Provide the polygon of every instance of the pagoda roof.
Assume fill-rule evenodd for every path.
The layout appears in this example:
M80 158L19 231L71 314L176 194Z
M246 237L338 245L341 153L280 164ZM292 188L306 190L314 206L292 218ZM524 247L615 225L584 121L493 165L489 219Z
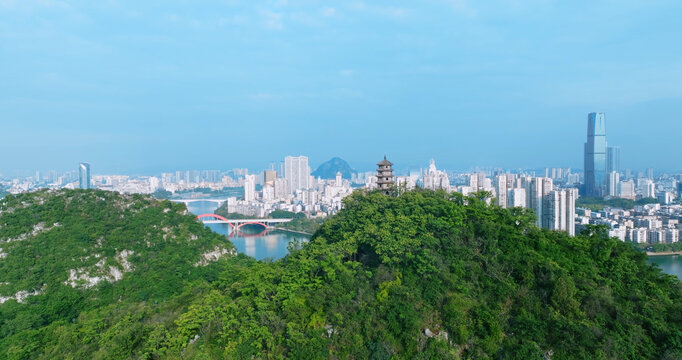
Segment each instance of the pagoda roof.
M389 166L394 165L391 162L386 159L386 156L384 156L384 158L381 162L377 163L377 165L382 166L388 165Z

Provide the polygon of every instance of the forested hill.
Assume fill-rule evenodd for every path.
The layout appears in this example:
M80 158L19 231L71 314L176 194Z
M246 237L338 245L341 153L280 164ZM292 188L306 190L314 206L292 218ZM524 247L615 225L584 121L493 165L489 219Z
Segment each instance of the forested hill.
M181 292L185 282L202 278L216 269L205 267L220 258L235 255L233 247L223 236L213 233L187 213L184 205L161 201L138 195L124 195L106 191L62 190L58 191L42 191L3 198L0 202L0 351L27 355L20 349L12 349L19 339L26 340L37 336L44 327L75 321L82 312L119 302L163 301ZM9 358L0 352L0 358Z
M353 174L357 174L357 171L352 168L346 161L338 157L334 157L318 166L316 170L311 173L312 176L317 177L324 179L335 179L337 173L341 173L343 178L350 180Z
M186 282L182 292L160 301L131 300L89 309L72 319L29 330L13 330L18 333L0 347L9 358L168 359L630 359L680 359L682 355L682 290L680 280L646 264L645 256L624 243L607 238L602 228L592 228L590 233L575 237L536 228L530 211L487 206L484 199L429 191L412 191L396 197L356 192L345 200L345 209L325 222L309 242L280 261L265 264L241 255L219 262L220 274Z

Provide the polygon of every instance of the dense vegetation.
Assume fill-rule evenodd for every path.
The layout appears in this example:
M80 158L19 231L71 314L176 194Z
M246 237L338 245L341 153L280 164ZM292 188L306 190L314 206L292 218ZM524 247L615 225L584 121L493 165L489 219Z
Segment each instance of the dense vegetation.
M157 199L165 200L173 198L172 197L173 193L164 189L158 189L152 193L151 196Z
M596 211L601 211L605 207L627 209L631 209L638 205L656 204L660 202L654 198L643 198L635 201L633 200L621 198L617 198L605 199L601 198L579 197L576 202L576 206L590 209Z
M278 224L276 227L280 229L290 230L304 233L308 234L312 234L316 232L324 222L326 218L311 218L309 219L304 217L302 218L295 218L289 222Z
M636 247L642 250L646 250L653 249L654 252L682 252L682 242L677 242L675 243L671 243L649 244L636 244Z
M218 359L230 358L355 359L561 359L677 359L682 357L682 287L678 279L646 264L646 256L626 244L609 238L599 226L577 237L535 228L533 213L523 209L505 209L487 205L484 199L429 191L411 191L395 198L376 193L356 193L345 200L346 208L323 224L309 242L292 247L291 254L278 262L262 263L242 255L219 262L222 271L215 277L196 278L164 301L125 301L82 311L76 318L27 333L7 344L32 348L31 352L17 352L15 347L0 348L9 357L121 359Z
M203 258L204 254L213 252L217 255L234 254L232 245L221 236L210 231L188 214L183 205L136 195L125 195L102 191L65 190L53 192L44 190L5 198L0 203L0 358L30 358L36 356L47 343L58 341L54 332L79 318L84 312L124 306L120 304L160 303L180 294L186 282L215 277L219 271L217 265L207 266L213 258Z

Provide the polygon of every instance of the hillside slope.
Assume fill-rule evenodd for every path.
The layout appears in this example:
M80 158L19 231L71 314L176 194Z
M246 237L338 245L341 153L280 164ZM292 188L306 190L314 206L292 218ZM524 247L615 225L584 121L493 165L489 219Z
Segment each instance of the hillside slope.
M163 300L180 292L186 282L203 277L216 270L205 267L220 258L235 255L233 247L223 236L213 233L188 214L184 206L137 195L126 195L101 191L61 190L57 191L42 191L7 197L0 201L0 340L0 350L11 342L13 335L24 336L27 330L39 328L55 321L76 319L82 311L121 301Z
M411 191L393 198L375 192L367 194L355 193L345 200L346 208L324 223L311 240L280 261L265 264L241 255L222 262L220 275L187 285L182 292L158 304L142 301L100 307L82 313L77 319L40 329L34 337L14 338L11 352L33 347L32 358L151 359L261 359L270 358L319 359L679 359L682 355L682 289L680 281L646 264L644 254L634 251L629 245L606 237L602 227L591 228L591 232L575 237L534 227L533 214L524 209L505 209L486 205L482 199L429 191Z

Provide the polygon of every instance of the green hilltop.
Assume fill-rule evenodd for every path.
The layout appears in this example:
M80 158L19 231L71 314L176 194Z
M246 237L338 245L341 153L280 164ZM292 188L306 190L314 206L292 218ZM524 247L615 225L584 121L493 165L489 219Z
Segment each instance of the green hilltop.
M192 252L194 259L182 262L185 256L177 256L178 268L152 275L131 270L121 280L78 291L105 293L126 279L139 285L132 291L144 291L145 286L167 288L162 284L170 279L185 279L159 297L120 295L116 302L93 302L72 314L26 323L34 315L21 312L21 308L40 304L20 304L13 300L0 305L0 357L11 359L37 358L140 359L603 359L677 359L682 357L682 289L680 280L646 264L646 257L629 245L607 237L604 228L594 227L575 237L534 227L534 214L524 209L504 209L486 204L485 198L418 190L393 197L374 192L357 192L345 199L345 209L325 222L309 242L293 246L289 256L274 262L260 262L242 255L224 258L206 267L191 266L202 251L212 248L218 237L174 210L176 205L158 201L158 209L171 208L168 212L152 210L155 220L192 233L199 238L172 245L172 252ZM60 234L90 245L113 230L99 223L118 216L119 225L144 235L153 223L135 219L145 212L133 212L137 202L149 204L150 200L142 196L120 207L98 199L97 193L76 192L85 211L73 211L58 219L7 215L8 209L30 208L26 213L58 213L67 206L50 193L5 199L0 208L0 237L4 240L32 232L37 223L81 224L82 232ZM32 273L57 272L41 294L26 299L41 299L54 285L67 293L75 289L61 283L82 252L76 244L55 259L56 266L41 262L34 252L22 248L23 273L10 278L11 290L0 292L7 295L18 289L42 289L41 277ZM54 298L50 307L34 308L36 314L47 314L72 306L69 297ZM114 266L122 249L144 250L127 243L109 249L107 266ZM194 242L207 242L202 250L184 250ZM0 262L5 261L21 250L13 249ZM133 267L143 266L142 258Z

